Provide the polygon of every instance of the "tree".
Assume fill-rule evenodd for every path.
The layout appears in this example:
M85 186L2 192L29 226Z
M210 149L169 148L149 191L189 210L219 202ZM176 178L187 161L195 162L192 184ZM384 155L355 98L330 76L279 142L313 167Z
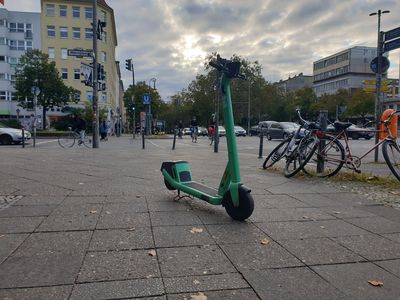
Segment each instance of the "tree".
M75 101L75 96L78 92L76 89L66 86L61 78L54 62L48 62L48 55L43 53L37 49L26 51L26 54L20 57L20 59L16 69L16 94L19 107L27 108L29 103L25 100L32 100L33 98L31 91L32 86L36 86L40 89L40 93L37 97L37 104L43 108L43 113L42 117L43 121L43 128L46 128L46 113L47 109L56 106L62 106L71 101Z
M349 116L359 116L362 118L362 122L365 123L365 118L367 114L369 114L373 115L374 113L375 102L375 98L374 94L370 94L365 92L361 89L357 89L351 96L347 103L347 109L346 114Z

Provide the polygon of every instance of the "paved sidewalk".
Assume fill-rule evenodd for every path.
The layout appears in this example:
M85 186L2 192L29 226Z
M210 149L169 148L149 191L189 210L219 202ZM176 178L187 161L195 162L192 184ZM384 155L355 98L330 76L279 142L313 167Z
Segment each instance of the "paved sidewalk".
M98 149L71 148L65 149L48 144L34 148L0 147L0 299L206 299L400 299L400 211L380 204L361 195L342 191L321 182L299 178L288 179L279 174L259 169L260 161L253 155L240 155L242 181L251 188L256 210L247 222L236 222L230 219L222 207L213 206L200 200L185 199L173 201L175 194L166 189L159 169L162 161L173 159L185 159L190 161L194 178L212 186L217 186L226 163L226 153L222 145L220 153L213 153L206 141L199 140L197 144L179 139L175 152L171 150L171 140L151 140L146 143L146 149L142 151L139 139L133 141L128 136L112 138ZM383 286L372 286L371 280L383 283Z

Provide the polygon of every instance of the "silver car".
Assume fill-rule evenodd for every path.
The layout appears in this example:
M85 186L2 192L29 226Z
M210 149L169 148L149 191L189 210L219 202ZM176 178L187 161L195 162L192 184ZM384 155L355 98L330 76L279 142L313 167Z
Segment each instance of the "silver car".
M0 123L0 145L9 145L13 143L16 144L20 144L22 141L22 130L20 129L11 128L7 126L2 123ZM25 129L24 133L25 137L25 141L29 140L31 137L31 133Z

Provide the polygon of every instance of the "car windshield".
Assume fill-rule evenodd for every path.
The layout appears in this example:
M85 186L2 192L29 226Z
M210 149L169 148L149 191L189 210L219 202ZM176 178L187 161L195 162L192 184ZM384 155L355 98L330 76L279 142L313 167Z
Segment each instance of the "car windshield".
M242 127L238 126L234 126L235 129L238 130L244 130Z
M282 127L286 129L296 129L300 126L294 123L281 123Z

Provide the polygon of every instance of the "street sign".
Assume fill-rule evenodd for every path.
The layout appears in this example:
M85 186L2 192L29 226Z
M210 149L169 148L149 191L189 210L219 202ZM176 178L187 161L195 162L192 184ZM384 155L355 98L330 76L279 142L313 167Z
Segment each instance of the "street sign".
M384 33L384 41L388 41L398 37L400 37L400 27L397 27L397 28L390 30Z
M384 73L389 69L390 63L387 57L382 56L381 59L381 63L380 65L381 69L379 73ZM376 57L371 61L370 66L371 70L375 73L378 73L378 57Z
M81 58L84 57L93 57L93 51L90 49L85 50L83 49L69 49L67 50L68 56L73 56Z
M372 80L364 80L363 83L365 85L376 85L376 81ZM381 82L381 86L385 86L391 84L392 82L392 80L386 80Z
M387 52L395 49L400 48L400 38L396 38L398 39L391 40L393 41L385 42L383 48L383 52Z
M143 97L143 104L145 105L149 105L151 101L151 96L148 94L144 94Z
M31 89L31 93L36 96L38 96L40 94L40 90L39 87L36 86L32 86Z
M369 88L363 88L363 91L370 93L372 93L376 92L376 88L372 87L367 87ZM390 90L389 87L385 86L383 87L381 87L381 92L387 93L391 91Z

